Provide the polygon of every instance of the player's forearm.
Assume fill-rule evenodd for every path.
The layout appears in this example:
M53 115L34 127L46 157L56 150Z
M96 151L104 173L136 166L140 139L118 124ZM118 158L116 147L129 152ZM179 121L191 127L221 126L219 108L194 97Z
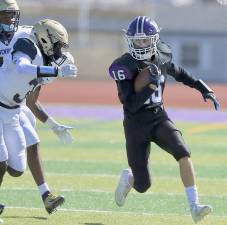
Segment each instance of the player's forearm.
M186 85L193 88L197 79L191 75L186 71L183 68L179 67L173 63L168 63L167 68L167 73L173 77L174 77L176 81L181 82Z
M193 88L194 88L199 91L203 94L204 93L210 93L214 91L206 84L200 79L197 79L189 74L182 68L177 66L172 63L171 63L168 68L168 74L172 75L177 81L184 83L184 84Z
M45 66L40 66L34 65L29 62L29 60L22 58L21 57L18 61L17 66L17 70L19 73L28 74L30 75L31 74L38 77L57 77L58 73L58 71L57 67Z
M14 63L15 61L17 71L20 73L31 75L39 77L57 77L58 75L58 68L53 66L40 66L34 65L31 63L31 59L26 55L20 52L13 54Z
M150 86L147 86L141 91L137 93L133 93L128 96L124 99L124 103L123 103L126 109L132 113L134 113L141 109L144 105L144 104L147 100L152 94L155 91L152 89L148 87Z
M27 104L27 105L35 116L35 117L41 121L41 122L45 123L47 121L48 117L49 117L47 111L46 113L42 105L37 101L38 102L36 102L32 104Z
M213 91L206 83L199 79L199 80L196 81L194 87L196 89L202 93L202 94L207 93L213 93Z

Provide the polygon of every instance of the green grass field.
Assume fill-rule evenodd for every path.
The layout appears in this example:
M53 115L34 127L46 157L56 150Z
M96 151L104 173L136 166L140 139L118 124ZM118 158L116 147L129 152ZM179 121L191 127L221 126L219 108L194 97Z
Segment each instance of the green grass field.
M13 225L113 225L188 225L193 224L189 211L184 190L179 177L178 166L174 159L166 153L152 144L151 165L154 183L150 190L144 194L139 194L134 191L131 192L124 207L118 208L114 202L114 192L121 170L127 167L122 122L118 121L112 122L88 120L59 120L76 127L73 133L76 139L73 145L61 145L56 136L45 126L38 123L38 130L41 140L42 153L47 181L55 193L63 194L66 198L66 202L57 213L49 216L44 209L40 196L29 171L19 178L12 178L6 175L0 194L1 202L8 206L2 216L4 224ZM201 124L177 123L178 127L183 131L184 137L192 151L192 158L197 172L197 183L201 198L201 202L211 204L215 211L200 224L209 225L227 225L227 124Z

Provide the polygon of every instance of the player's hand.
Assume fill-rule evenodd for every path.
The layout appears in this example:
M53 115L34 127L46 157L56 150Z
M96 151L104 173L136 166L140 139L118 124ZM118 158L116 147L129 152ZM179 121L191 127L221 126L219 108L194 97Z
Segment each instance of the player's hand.
M155 85L157 88L160 84L160 76L161 78L160 73L160 71L156 65L154 64L150 64L148 68L150 73L150 83L151 85Z
M73 55L69 52L64 52L63 55L65 55L66 59L63 63L62 65L73 64L75 64L75 61Z
M60 141L64 144L71 144L73 141L74 140L70 131L70 130L74 128L72 127L58 124L52 128L53 132L57 135Z
M66 64L68 65L64 65L60 67L58 67L58 76L61 77L76 77L77 75L77 71L78 71L77 67L73 64Z
M74 128L73 127L62 125L60 124L51 117L48 117L45 123L46 123L58 137L60 141L64 144L69 144L73 142L74 138L73 138L71 133L70 130Z
M208 93L204 93L203 96L205 102L207 102L207 99L210 99L213 103L216 111L219 111L220 109L220 104L218 100L213 92L206 92Z

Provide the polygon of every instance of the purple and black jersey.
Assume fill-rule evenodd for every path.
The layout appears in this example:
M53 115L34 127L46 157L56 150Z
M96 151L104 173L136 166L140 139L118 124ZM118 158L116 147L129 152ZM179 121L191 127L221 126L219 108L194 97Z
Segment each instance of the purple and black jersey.
M154 57L149 61L143 61L134 59L129 53L127 53L116 59L111 65L109 69L109 74L116 82L118 90L118 95L121 102L123 106L125 113L135 113L142 110L147 108L147 107L151 108L163 104L163 93L165 85L166 77L168 75L174 77L177 81L182 82L190 87L194 87L196 79L190 75L181 68L177 66L171 62L172 56L170 48L164 43L160 42L158 45L158 50ZM154 91L147 86L140 92L136 93L134 89L134 81L139 72L149 65L150 62L157 65L161 73L161 80L160 84L156 90Z

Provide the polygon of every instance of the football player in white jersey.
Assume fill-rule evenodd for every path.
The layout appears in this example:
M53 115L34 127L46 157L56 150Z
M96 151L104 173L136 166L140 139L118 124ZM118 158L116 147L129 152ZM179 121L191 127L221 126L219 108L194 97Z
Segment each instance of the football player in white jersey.
M26 98L38 85L38 79L46 76L55 77L74 76L77 70L74 65L68 65L61 67L41 66L46 65L42 54L37 45L38 41L34 36L34 42L30 38L30 33L29 28L18 28L19 16L19 8L14 0L1 0L0 3L0 76L1 83L0 100L0 183L1 183L5 172L8 171L9 174L13 176L19 176L23 173L26 164L25 155L25 151L26 143L23 130L20 125L19 118L21 107ZM54 40L55 48L59 49L59 44L62 48L68 44L64 43ZM61 27L64 31L64 27L55 22L56 27ZM63 32L63 36L68 34ZM42 27L42 23L41 25L36 27Z

